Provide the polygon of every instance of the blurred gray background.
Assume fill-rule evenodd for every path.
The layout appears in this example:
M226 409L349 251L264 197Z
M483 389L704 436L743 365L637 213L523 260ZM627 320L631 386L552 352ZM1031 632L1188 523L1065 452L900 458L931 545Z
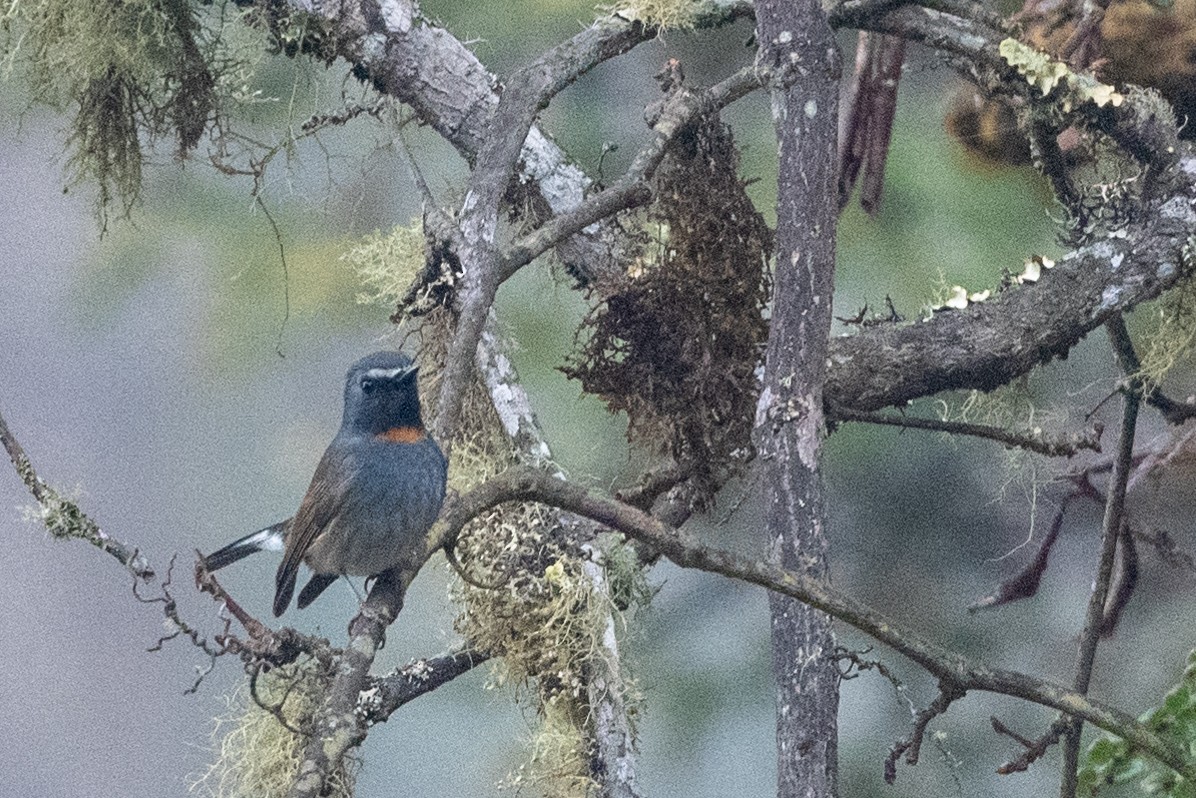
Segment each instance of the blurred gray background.
M339 424L342 375L353 358L394 343L385 308L354 304L358 278L340 258L361 235L410 221L420 204L390 130L364 117L272 164L265 196L287 247L285 283L270 223L250 198L248 181L216 175L202 160L177 164L166 146L157 152L132 222L113 222L101 238L90 186L63 189L62 115L28 105L18 84L2 87L0 170L0 407L44 479L70 493L113 535L138 545L160 571L177 554L175 590L185 617L212 635L221 629L213 604L190 589L191 557L293 512L324 446ZM182 796L211 759L213 721L244 677L232 658L220 662L194 696L182 694L206 659L184 641L147 654L163 630L159 606L139 604L115 561L82 544L55 542L23 513L30 500L13 471L0 467L0 632L5 676L0 684L0 796ZM968 617L964 608L1023 563L1033 547L1012 552L1031 532L1039 539L1056 505L1050 463L1012 456L993 443L848 425L826 447L834 582L932 639L992 663L1068 681L1100 524L1096 508L1074 509L1038 598L992 613ZM914 51L904 81L882 212L872 221L853 208L842 219L836 312L844 317L889 295L912 318L944 283L989 289L1031 253L1057 254L1046 186L1029 170L997 168L974 161L942 130L942 115L956 85L926 52ZM772 795L774 758L765 594L721 578L661 565L650 574L660 591L623 646L642 693L639 774L645 796ZM892 742L909 731L910 709L885 680L869 673L844 685L842 719L843 796L1030 796L1057 789L1054 757L1017 777L992 772L1017 749L988 727L992 713L1030 738L1043 731L1052 714L1011 700L972 694L936 724L945 754L929 743L917 768L900 766L896 786L882 783L882 762ZM487 795L524 759L535 716L507 689L489 690L485 667L404 708L368 738L358 794ZM500 312L520 348L515 357L561 462L574 477L605 488L634 477L621 422L557 372L586 306L548 266L537 262L502 291ZM748 24L696 35L675 32L599 68L555 100L543 124L593 174L605 143L620 145L602 164L608 181L622 171L646 136L641 109L657 95L651 77L667 57L679 57L694 82L711 82L751 58ZM1192 579L1144 553L1142 584L1115 638L1100 648L1095 693L1134 713L1152 704L1178 677L1191 644ZM423 4L500 75L583 25L593 12L579 2L442 3ZM1103 337L1095 336L1025 386L1037 405L1077 427L1117 378ZM441 652L454 643L448 568L437 558L420 577L380 659L382 668ZM729 110L755 197L768 209L775 189L774 144L766 98L754 95ZM268 93L287 94L298 76L304 89L293 119L339 107L341 90L355 91L343 71L267 59L259 78ZM712 542L751 550L754 532L749 485L731 485L703 529ZM405 133L441 202L454 205L465 167L432 133L411 128ZM1190 508L1183 480L1139 491L1134 512L1190 543ZM267 616L275 561L264 555L229 568L222 582L250 610ZM340 640L356 599L339 585L311 609L286 616L287 623ZM909 683L908 696L921 707L934 696L933 684L891 651L873 650ZM265 106L244 128L276 141L287 109ZM863 649L869 641L841 628L842 644ZM1189 391L1188 373L1179 373L1175 393ZM1148 415L1143 436L1161 431Z

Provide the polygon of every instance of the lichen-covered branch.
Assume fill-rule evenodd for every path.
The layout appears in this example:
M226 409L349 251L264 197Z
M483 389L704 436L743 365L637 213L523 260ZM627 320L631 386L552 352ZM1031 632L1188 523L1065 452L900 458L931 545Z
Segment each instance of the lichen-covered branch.
M360 704L366 720L370 725L385 722L396 710L413 700L438 688L489 660L489 656L483 652L467 648L435 657L415 661L386 675L370 679L369 686L361 698Z
M1196 232L1196 154L1186 144L1173 174L1179 182L1171 198L1146 205L1134 220L1066 254L1036 283L1011 287L987 301L959 310L941 311L925 322L903 326L874 326L831 342L826 398L833 405L866 411L904 403L945 390L971 389L992 390L1055 358L1062 357L1086 335L1113 317L1162 294L1191 272L1187 251L1189 238Z
M627 690L622 673L620 654L606 573L592 542L597 530L593 525L571 517L559 519L581 542L581 548L592 556L581 568L592 590L603 599L604 621L601 640L595 642L595 652L589 659L585 676L592 735L591 778L599 785L603 798L637 798L634 738L624 699ZM555 478L565 479L564 473L551 462L551 451L527 395L505 351L493 312L488 317L477 352L477 366L499 420L517 449L521 461L536 468L549 469Z
M1083 450L1100 451L1101 427L1093 426L1081 433L1063 434L1051 434L1039 429L1020 431L984 424L874 412L862 412L847 408L831 407L830 412L831 419L842 422L856 422L898 427L905 429L919 429L981 438L994 441L1008 447L1019 448L1049 457L1071 457Z
M0 414L0 441L17 473L40 508L42 522L51 535L58 538L75 538L83 540L111 555L143 583L155 579L155 574L147 561L138 550L110 536L74 502L67 499L40 478L19 442L8 426L4 418Z
M1174 132L1130 102L1115 110L1083 108L1075 112L1090 115L1142 158L1184 159L1171 171L1178 180L1170 202L1155 202L1114 235L1090 242L1068 254L1047 280L1000 293L994 300L958 312L940 313L928 322L902 327L878 326L832 341L826 398L841 406L870 411L950 389L992 389L1026 373L1045 361L1065 355L1079 340L1110 317L1156 297L1177 282L1186 270L1182 250L1196 222L1191 208L1196 162L1188 149L1174 146ZM382 91L408 104L470 160L477 156L498 97L497 81L458 38L423 18L416 2L400 0L382 5L370 0L359 7L317 4L304 0L281 0L282 8L319 15L330 27L337 53ZM1015 75L996 52L1003 31L983 9L974 3L935 4L936 8L877 0L850 0L830 8L828 18L832 27L859 27L903 36L944 52L993 78L1002 71ZM582 204L591 181L533 126L521 154L522 176L538 187L554 215L571 212ZM609 242L584 231L562 242L558 251L573 275L594 275L615 267ZM594 22L596 58L653 37L654 32L616 15ZM720 2L695 23L700 27L717 25L754 12L751 2ZM556 228L545 228L540 237L556 240ZM512 261L524 260L523 252L511 252Z
M402 608L403 596L415 573L389 571L378 577L365 602L349 627L350 641L336 662L336 672L322 704L311 720L313 732L304 749L295 780L288 794L292 798L316 798L322 794L329 775L340 772L343 758L364 740L368 730L365 713L360 710L363 695L369 686L369 670L385 637L385 631Z

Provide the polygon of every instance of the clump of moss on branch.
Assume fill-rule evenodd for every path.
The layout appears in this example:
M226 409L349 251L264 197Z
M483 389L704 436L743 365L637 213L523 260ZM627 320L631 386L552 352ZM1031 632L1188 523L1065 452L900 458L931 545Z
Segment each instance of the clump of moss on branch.
M765 314L770 294L771 232L748 197L738 171L739 158L728 127L716 118L708 118L682 136L654 176L654 202L648 211L638 248L630 254L624 272L591 287L595 305L579 330L577 350L563 371L581 382L584 391L600 396L612 411L628 413L628 439L670 458L690 475L695 508L706 506L718 484L750 457L756 398L756 371L768 332Z
M529 747L529 758L510 779L511 785L534 785L555 796L586 796L598 789L591 769L593 732L590 675L596 657L604 656L603 638L615 608L587 573L591 549L560 525L558 513L542 505L524 502L504 504L474 519L460 534L453 551L467 579L454 585L453 592L462 610L454 626L470 646L493 656L494 685L511 685L534 706L541 722ZM497 416L485 387L475 378L463 398L459 425L453 440L448 484L453 491L466 492L520 460ZM454 319L450 309L438 304L415 318L406 318L420 343L421 393L435 397ZM410 256L391 263L389 290L376 282L374 289L391 298L419 263ZM624 598L649 594L620 568L620 595ZM364 257L365 261L383 262L390 246L378 246L378 237L370 247L379 258ZM411 246L394 248L410 254Z
M600 6L601 10L610 12L626 19L637 21L646 26L656 28L662 32L677 29L685 30L693 27L699 15L712 7L713 3L696 0L629 0L625 3Z

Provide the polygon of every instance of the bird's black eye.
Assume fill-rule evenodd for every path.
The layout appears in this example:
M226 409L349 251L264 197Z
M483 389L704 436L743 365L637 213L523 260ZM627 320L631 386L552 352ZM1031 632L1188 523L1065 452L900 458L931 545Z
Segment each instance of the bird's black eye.
M377 385L376 380L367 378L361 380L361 389L364 394L370 394L376 389Z

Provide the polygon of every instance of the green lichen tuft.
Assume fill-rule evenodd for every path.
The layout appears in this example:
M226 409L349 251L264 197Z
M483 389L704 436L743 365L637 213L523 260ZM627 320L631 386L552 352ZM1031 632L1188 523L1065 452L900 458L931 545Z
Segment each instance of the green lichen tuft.
M357 295L357 301L362 304L378 304L386 306L396 306L416 280L425 267L425 239L421 222L417 218L406 226L398 226L386 235L376 231L351 249L342 259L354 268L365 289Z
M1043 408L1034 396L1028 378L1024 377L990 392L970 391L952 402L942 401L937 403L939 417L945 421L984 424L1039 437L1046 431L1057 431L1067 428L1068 414L1066 408ZM1040 489L1056 477L1055 471L1038 456L1022 448L1006 447L1000 455L1001 471L999 478L990 482L998 499L1003 500L1012 492L1021 495L1026 502L1031 532L1035 529L1038 516ZM944 440L960 446L961 437L944 434Z
M1150 310L1151 328L1141 336L1143 342L1139 375L1148 389L1159 387L1166 377L1179 365L1189 362L1196 347L1196 280L1186 277L1176 287L1154 303ZM1185 269L1192 268L1185 262Z
M546 794L564 796L588 796L597 790L590 768L589 730L590 718L589 670L594 659L604 656L602 641L611 612L618 612L597 588L585 569L586 554L556 521L553 512L539 505L524 503L499 507L476 520L457 547L472 576L482 587L461 583L458 593L463 609L455 627L475 645L502 658L494 673L494 686L510 685L531 696L541 718L528 761L508 779L508 786L532 785Z
M519 791L527 787L554 798L589 798L600 794L598 787L588 773L589 753L579 720L575 715L576 703L553 698L544 706L539 728L529 743L530 757L506 778L500 787Z
M95 524L82 510L75 501L66 498L49 486L43 486L43 493L39 504L25 507L23 514L27 520L41 524L52 537L59 539L81 538L99 546L99 536Z
M596 552L578 541L575 530L562 528L558 512L534 503L512 501L475 518L462 532L453 550L465 577L452 588L461 610L454 627L470 645L493 656L492 687L509 686L535 709L540 721L529 747L528 759L507 780L506 787L530 787L552 796L589 796L598 790L591 770L593 729L590 705L595 688L590 677L608 651L603 644L612 616L617 629L622 629L621 616L607 592L628 597L650 594L641 577L631 573L630 554L611 544L602 548L608 581L623 585L604 590L594 577ZM498 418L484 386L475 379L462 399L461 420L452 448L448 483L453 491L467 492L520 460ZM453 321L451 311L441 307L419 318L421 390L435 396L439 376L435 365L443 363ZM625 704L632 701L626 679L620 686Z
M649 583L645 569L633 545L625 541L621 535L611 534L601 547L603 563L611 602L621 611L648 606L660 588Z

